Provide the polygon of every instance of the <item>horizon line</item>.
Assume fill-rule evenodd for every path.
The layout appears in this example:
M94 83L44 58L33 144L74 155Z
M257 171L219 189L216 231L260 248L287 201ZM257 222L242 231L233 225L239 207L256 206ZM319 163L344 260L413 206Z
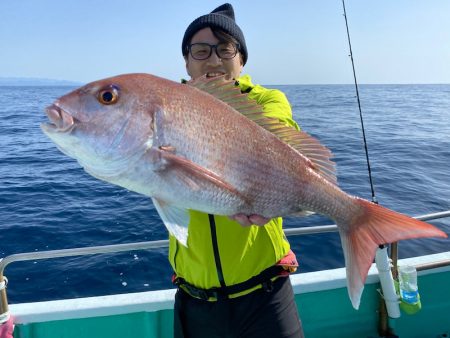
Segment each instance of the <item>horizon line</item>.
M0 86L16 86L27 85L25 84L6 84L7 81L17 82L26 81L33 82L31 81L42 82L60 82L59 86L84 85L94 81L86 82L77 80L55 79L50 78L30 77L16 77L0 76ZM407 83L403 82L395 83L371 82L363 83L362 82L357 85L450 85L450 82L415 82ZM352 82L348 83L283 83L267 84L263 84L263 86L313 86L336 85L356 85ZM35 84L38 85L46 85L44 84ZM68 84L63 84L65 82Z

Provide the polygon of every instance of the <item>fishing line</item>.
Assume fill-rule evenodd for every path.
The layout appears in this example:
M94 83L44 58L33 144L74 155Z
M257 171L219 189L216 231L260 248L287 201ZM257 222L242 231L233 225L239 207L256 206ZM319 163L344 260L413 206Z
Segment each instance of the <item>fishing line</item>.
M372 197L372 202L378 203L375 193L372 177L369 157L368 148L366 137L363 116L360 101L358 86L355 69L353 56L350 37L348 23L346 13L345 4L344 0L342 2L346 27L350 54L349 55L351 59L356 95L359 111L363 139L365 151L367 165L370 185Z

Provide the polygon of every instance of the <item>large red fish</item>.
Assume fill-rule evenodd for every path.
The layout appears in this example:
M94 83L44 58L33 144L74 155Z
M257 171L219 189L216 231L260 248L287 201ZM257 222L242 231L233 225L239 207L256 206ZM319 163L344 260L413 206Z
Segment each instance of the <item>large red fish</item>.
M358 308L367 273L379 245L404 239L433 236L446 237L446 234L433 226L387 209L362 199L348 195L337 186L334 165L330 160L331 152L307 134L282 125L276 120L264 117L259 106L252 102L231 83L218 79L201 79L189 84L180 84L147 74L127 74L91 83L58 99L46 110L51 123L42 125L43 130L65 154L76 159L87 172L100 179L151 197L158 212L169 231L183 243L187 242L189 217L188 208L218 215L255 214L269 218L292 215L306 210L329 216L338 225L346 261L348 289L353 306Z

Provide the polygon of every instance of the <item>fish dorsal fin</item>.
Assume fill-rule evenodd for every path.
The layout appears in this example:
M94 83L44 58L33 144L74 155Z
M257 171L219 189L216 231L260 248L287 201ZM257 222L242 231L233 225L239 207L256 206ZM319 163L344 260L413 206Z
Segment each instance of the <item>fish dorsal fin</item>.
M265 116L262 107L256 101L249 99L247 94L241 92L235 81L226 80L224 76L209 78L204 76L187 82L187 84L206 92L227 104L257 124L275 135L284 142L291 146L311 161L310 166L333 184L337 183L335 164L331 159L332 153L328 148L320 144L318 140L306 133L295 129L284 124L275 118Z

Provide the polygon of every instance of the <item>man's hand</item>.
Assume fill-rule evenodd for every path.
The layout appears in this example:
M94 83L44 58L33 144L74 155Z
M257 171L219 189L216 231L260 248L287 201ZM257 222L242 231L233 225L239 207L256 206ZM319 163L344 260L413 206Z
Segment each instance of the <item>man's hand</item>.
M262 226L268 223L271 220L268 218L266 218L260 215L252 214L254 215L247 215L240 213L241 214L237 214L230 216L229 217L229 218L239 223L243 226L247 226L254 225Z

